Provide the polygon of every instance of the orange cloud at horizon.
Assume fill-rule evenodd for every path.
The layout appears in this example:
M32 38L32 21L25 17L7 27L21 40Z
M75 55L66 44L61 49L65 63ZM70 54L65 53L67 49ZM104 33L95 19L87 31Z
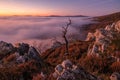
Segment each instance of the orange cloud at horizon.
M37 15L42 16L46 16L50 14L50 12L45 9L42 8L38 9L33 8L29 7L30 8L23 6L19 6L15 4L14 5L0 4L0 16L7 16L18 15L22 15L20 16L25 15L31 15L36 16Z
M33 16L48 16L50 14L42 13L43 14L39 13L23 13L21 12L17 13L13 12L7 13L1 13L0 11L0 16L16 16L14 15L19 16L26 16L26 15L30 16L28 15Z
M24 11L18 11L20 12L16 11L7 11L9 10L2 12L1 10L0 12L0 16L11 16L15 15L22 16L26 15L37 16L48 16L50 14L46 12L43 13L42 11L42 13L38 12L34 12L30 11L32 12L27 12L23 10Z

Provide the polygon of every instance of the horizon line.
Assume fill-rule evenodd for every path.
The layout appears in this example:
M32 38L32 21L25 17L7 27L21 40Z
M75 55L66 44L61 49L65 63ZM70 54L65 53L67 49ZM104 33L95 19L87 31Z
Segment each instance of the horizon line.
M57 14L59 15L56 14L44 15L37 14L39 15L35 14L37 15L33 14L35 15L29 14L7 14L9 15L5 14L0 14L0 17L4 17L5 15L5 17L9 16L7 17L12 16L32 16L45 17L70 17L68 16L72 17L76 17L74 16L78 17L82 16L80 17L86 17L99 16L104 16L102 15L89 15L75 14L71 14L61 15ZM116 11L118 12L114 12L105 14L104 15L114 14L112 13L118 13L120 11Z
M60 17L65 17L69 16L74 17L75 16L77 17L82 16L80 17L84 16L82 17L87 16L89 15L86 15L77 14L73 15L28 15L30 14L26 15L15 15L17 14L13 15L1 15L0 13L0 16L33 16L46 17L57 17L55 16Z

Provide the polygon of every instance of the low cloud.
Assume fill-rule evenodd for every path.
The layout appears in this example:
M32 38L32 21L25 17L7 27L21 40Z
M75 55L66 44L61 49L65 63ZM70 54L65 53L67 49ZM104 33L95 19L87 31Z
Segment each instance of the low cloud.
M53 18L49 17L48 18L44 17L0 17L0 23L1 21L0 28L0 40L3 40L8 42L12 42L24 40L30 40L35 39L42 40L49 39L55 37L61 37L62 28L60 27L63 27L66 23L69 20L66 18L55 18L57 17ZM81 20L81 18L72 18L73 24L73 26L77 25L81 26L80 25L90 22L90 21L85 20ZM74 33L78 34L79 33L75 27L70 27L69 32L70 33Z

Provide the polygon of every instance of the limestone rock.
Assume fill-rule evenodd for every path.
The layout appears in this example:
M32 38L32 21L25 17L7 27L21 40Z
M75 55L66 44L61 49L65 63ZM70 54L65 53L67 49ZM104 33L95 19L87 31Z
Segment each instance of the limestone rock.
M24 63L25 62L25 58L23 56L19 56L16 61L18 63Z
M33 59L37 61L41 62L41 59L38 51L33 47L28 45L29 44L21 43L23 44L19 44L18 48L17 46L18 50L15 54L16 54L16 62L19 63L23 63L29 60Z
M55 67L55 72L59 74L60 75L63 70L63 66L60 64Z
M25 43L19 43L18 48L18 53L21 55L23 55L28 52L29 48L29 45Z
M115 72L110 76L110 80L120 80L120 74L116 72Z
M67 59L68 60L63 61L61 65L66 69L68 69L72 68L72 64L73 65L71 61Z
M120 34L120 21L118 21L115 25L116 32L117 30Z
M14 48L12 44L4 42L5 41L0 41L0 54L6 54L10 53L14 51Z
M37 58L35 57L39 56L39 54L35 48L34 47L30 47L28 53L29 57Z
M94 41L95 39L95 37L93 33L89 32L87 36L86 41Z
M105 52L112 41L113 40L117 38L119 35L120 37L120 21L116 22L118 23L114 23L111 25L107 25L105 28L101 28L96 30L95 33L88 33L88 35L86 39L87 41L91 41L91 38L93 40L94 38L94 42L92 46L91 44L89 48L88 49L88 55L95 54L95 55L100 52L100 53L104 53L104 50Z
M16 63L19 63L17 64L22 63L23 63L29 60L29 58L26 52L24 55L19 55L19 53L15 53L16 57Z
M39 53L35 48L31 46L29 49L28 53L28 57L31 59L34 59L38 61L41 60L40 57Z
M73 65L73 64L70 60L66 60L64 61L60 64L56 66L55 71L53 74L53 77L57 80L98 80L98 78L91 74L87 72L82 68L77 66L78 65Z

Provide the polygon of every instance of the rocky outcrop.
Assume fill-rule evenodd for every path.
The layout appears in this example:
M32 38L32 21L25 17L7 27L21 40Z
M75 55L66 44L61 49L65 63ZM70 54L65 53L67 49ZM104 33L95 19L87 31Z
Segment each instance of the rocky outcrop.
M25 43L20 43L14 47L12 44L1 41L0 44L0 57L1 63L0 64L3 65L3 63L7 61L7 60L3 58L7 58L10 65L17 63L18 64L24 63L31 60L34 60L40 63L42 63L42 60L40 56L38 51L32 46L28 46L30 45ZM5 65L7 65L6 63Z
M32 80L33 74L38 74L36 73L41 72L41 74L39 74L43 77L41 78L44 78L44 74L40 71L44 68L45 70L47 66L44 65L47 63L43 62L43 61L40 56L36 49L34 47L27 45L29 44L22 43L17 46L15 48L14 52L4 57L0 60L0 80ZM4 47L6 47L1 49L6 50L9 52L13 50L12 49L10 43L8 47L7 43L3 42L0 44Z
M53 73L53 77L57 80L98 80L98 78L91 74L87 72L82 68L77 66L78 65L74 65L70 60L66 60L64 61L60 64L55 67L55 72Z
M118 21L115 26L116 32L117 30L120 34L120 21Z
M33 59L40 62L41 60L39 53L33 46L29 46L28 44L22 43L20 44L19 44L17 48L17 52L15 53L16 55L16 62L19 63L23 63L29 60L32 60Z
M11 53L14 49L13 45L9 43L3 42L5 41L0 41L0 54L4 54Z
M115 72L110 76L110 80L120 80L120 74L116 72Z
M23 63L29 60L33 60L31 59L41 62L42 61L39 54L35 48L34 47L30 47L28 53L24 53L24 55L19 55L19 53L16 53L16 62L19 63Z
M16 60L17 63L24 63L26 61L24 57L25 56L19 56Z
M95 39L94 33L89 32L87 36L86 41L94 41Z
M4 42L5 41L0 41L0 60L6 56L9 55L15 51L15 49L12 44Z
M38 51L33 47L31 46L29 49L28 53L28 57L32 59L34 59L38 61L40 60L40 55Z
M88 35L86 39L86 41L93 41L93 45L90 45L88 51L88 55L97 54L99 55L99 53L103 53L105 50L106 52L106 50L112 41L113 40L117 38L118 37L120 37L120 21L119 21L115 23L114 23L111 25L106 26L105 28L101 28L96 30L95 33L88 33Z
M29 45L25 43L19 43L17 48L17 52L21 55L25 55L23 54L28 53L29 47Z

